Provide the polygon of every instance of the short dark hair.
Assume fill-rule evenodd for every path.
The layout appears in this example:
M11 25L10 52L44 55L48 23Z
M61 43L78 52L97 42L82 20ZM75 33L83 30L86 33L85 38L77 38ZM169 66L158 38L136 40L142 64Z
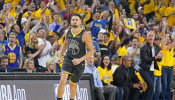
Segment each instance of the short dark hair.
M122 65L124 60L125 61L127 58L130 58L130 56L126 55L122 57Z
M103 61L106 56L108 56L110 59L109 55L105 54L106 55L102 56L100 67L102 67L104 69L105 66L104 65ZM108 66L107 65L107 70L110 70L111 68L111 60Z
M9 57L6 55L2 55L0 58L0 64L2 60L7 59L9 60Z
M40 27L37 31L38 34L39 30L44 29L45 31L45 28L44 27Z
M125 39L123 43L125 44L123 45L127 45L131 40L129 37Z
M54 36L50 35L49 36L48 35L46 39L49 41L51 38L54 38Z
M15 35L17 40L18 37L18 34L14 32L12 32L8 35L10 36L11 35Z
M13 24L11 27L11 31L14 30L15 25L16 25L18 24Z
M58 31L54 31L52 32L56 34L56 36L60 37L60 33L56 32Z
M132 37L131 40L132 42L134 39L138 40L138 38L134 37Z
M106 33L102 33L108 37L110 37L110 34L108 32L104 32Z
M71 20L73 16L78 16L82 22L82 16L79 14L74 14L71 16Z

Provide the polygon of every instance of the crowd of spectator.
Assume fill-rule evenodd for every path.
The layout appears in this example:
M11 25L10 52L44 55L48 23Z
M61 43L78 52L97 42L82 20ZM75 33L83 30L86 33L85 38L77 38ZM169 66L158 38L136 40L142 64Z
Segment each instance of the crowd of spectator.
M175 100L175 93L172 98L171 93L173 82L173 75L175 67L175 48L174 50L175 42L175 0L0 0L0 68L4 68L6 72L12 72L13 68L25 68L27 73L34 73L38 72L51 73L59 73L61 70L61 64L57 64L57 58L63 45L65 36L64 34L71 27L70 22L71 15L79 13L83 19L82 27L91 33L92 41L95 52L93 56L87 59L84 73L93 73L95 86L98 94L99 100L103 100L107 97L103 95L108 95L108 100L128 100L129 97L132 100L137 100L139 97L140 89L145 90L151 94L149 96L142 98L145 100L157 100L161 96L162 99ZM147 63L155 63L153 69L149 67L149 71L153 73L154 78L152 84L146 83L147 76L143 74L141 69L148 69ZM152 49L145 48L145 46L152 38L154 43L159 48L161 53L157 52L158 56L154 53L147 57L144 52L151 52ZM127 22L136 27L135 28L127 27L125 22L126 18L135 20L131 22ZM155 66L158 66L157 70Z

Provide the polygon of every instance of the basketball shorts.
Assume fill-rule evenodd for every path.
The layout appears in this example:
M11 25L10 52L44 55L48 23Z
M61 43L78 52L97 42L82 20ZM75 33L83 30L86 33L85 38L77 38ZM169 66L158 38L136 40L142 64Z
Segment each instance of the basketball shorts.
M69 56L65 55L63 61L62 68L61 66L61 71L69 74L70 76L70 82L74 83L78 83L80 79L81 78L85 68L85 61L83 61L79 64L78 65L74 65L72 62L73 58L72 58Z

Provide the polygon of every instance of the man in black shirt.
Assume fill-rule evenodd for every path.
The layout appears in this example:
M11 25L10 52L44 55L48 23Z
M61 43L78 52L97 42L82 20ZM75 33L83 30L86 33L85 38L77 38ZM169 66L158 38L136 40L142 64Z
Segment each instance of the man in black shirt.
M122 65L119 66L115 71L113 75L113 84L118 87L122 87L124 89L124 93L123 100L128 100L128 97L131 100L137 100L139 96L140 90L140 86L141 88L142 84L137 77L135 73L134 67L131 66L131 64L132 62L130 57L128 56L123 56L122 61Z
M140 63L139 65L141 69L139 70L140 72L140 74L144 80L147 84L148 87L147 88L144 94L144 96L143 100L152 100L154 89L154 69L160 70L159 69L157 63L157 61L160 62L163 56L163 55L160 51L160 47L154 43L153 42L155 38L155 35L153 31L150 31L147 35L147 40L148 42L141 47L140 50Z
M109 55L109 50L108 45L105 45L104 42L104 33L99 32L98 35L98 41L101 54L101 58L103 55Z

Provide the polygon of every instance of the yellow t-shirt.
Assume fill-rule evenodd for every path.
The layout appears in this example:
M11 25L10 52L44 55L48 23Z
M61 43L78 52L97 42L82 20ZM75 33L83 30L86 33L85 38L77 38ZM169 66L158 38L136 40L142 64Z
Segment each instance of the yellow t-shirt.
M49 23L53 23L52 17L50 16L49 15L49 20L50 18ZM59 24L61 24L62 20L60 14L59 17Z
M172 27L173 26L175 25L175 20L174 15L172 15L167 18L168 22L168 25ZM165 16L167 16L171 13L175 12L175 6L174 8L170 7L167 7L165 11Z
M65 5L63 0L56 0L58 5L60 6L58 7L62 10L65 9Z
M165 1L165 4L168 6L170 4L170 0L162 0L161 1ZM160 1L160 0L156 0L156 2Z
M123 56L127 55L127 50L125 46L123 46L120 51L119 54L119 56L123 57Z
M107 68L104 68L103 70L103 68L99 66L98 69L99 75L101 80L106 83L109 84L113 81L113 79L112 70L107 70Z
M88 10L86 15L84 19L83 20L84 22L89 20L91 16L91 12L92 11ZM89 24L86 24L86 29L89 30L90 30Z
M108 46L108 43L104 43L105 46Z
M135 0L129 0L127 1L131 4L129 6L131 13L129 14L134 15L132 14L136 13L135 6Z
M8 3L14 1L12 0L4 0L4 3Z
M159 11L157 11L158 7L156 4L155 9L155 14L158 20L161 20L165 13L166 7L164 5L160 7L162 8L159 9Z
M119 17L119 13L117 8L114 10L115 14L115 19L118 19Z
M35 12L32 12L31 16L32 20L34 18L39 18L39 13L38 15L36 10ZM24 18L27 18L28 16L28 12L25 12L23 15Z
M174 56L173 52L174 48L170 49L171 50L166 50L167 46L166 45L162 51L163 51L162 65L163 66L173 66L174 65L173 62L173 54Z
M162 71L162 62L160 62L156 61L159 68L159 70L154 69L154 75L157 76L161 76L162 74L161 69Z
M11 11L12 13L16 13L16 8L15 10L16 5L18 5L20 1L21 0L12 0L11 4L13 8Z
M76 7L73 12L78 14L81 13L81 14L85 14L85 11L80 8L79 9Z
M119 56L121 56L120 62L122 63L122 57L126 55L127 55L127 50L125 46L124 46L120 49L119 54Z
M14 13L10 11L11 12L7 15L13 17L16 19L16 17L17 13Z
M25 43L28 43L28 39L29 33L27 33L24 38L25 39Z
M42 9L40 7L36 12L36 16L40 19L42 16L41 15ZM46 15L44 16L49 16L51 14L50 11L51 10L46 9L44 13Z
M57 41L59 41L59 45L63 45L64 44L63 37L63 36Z
M143 8L144 8L144 14L146 14L150 13L154 11L154 0L151 0L149 4L145 4ZM141 0L141 4L146 1L148 0Z

